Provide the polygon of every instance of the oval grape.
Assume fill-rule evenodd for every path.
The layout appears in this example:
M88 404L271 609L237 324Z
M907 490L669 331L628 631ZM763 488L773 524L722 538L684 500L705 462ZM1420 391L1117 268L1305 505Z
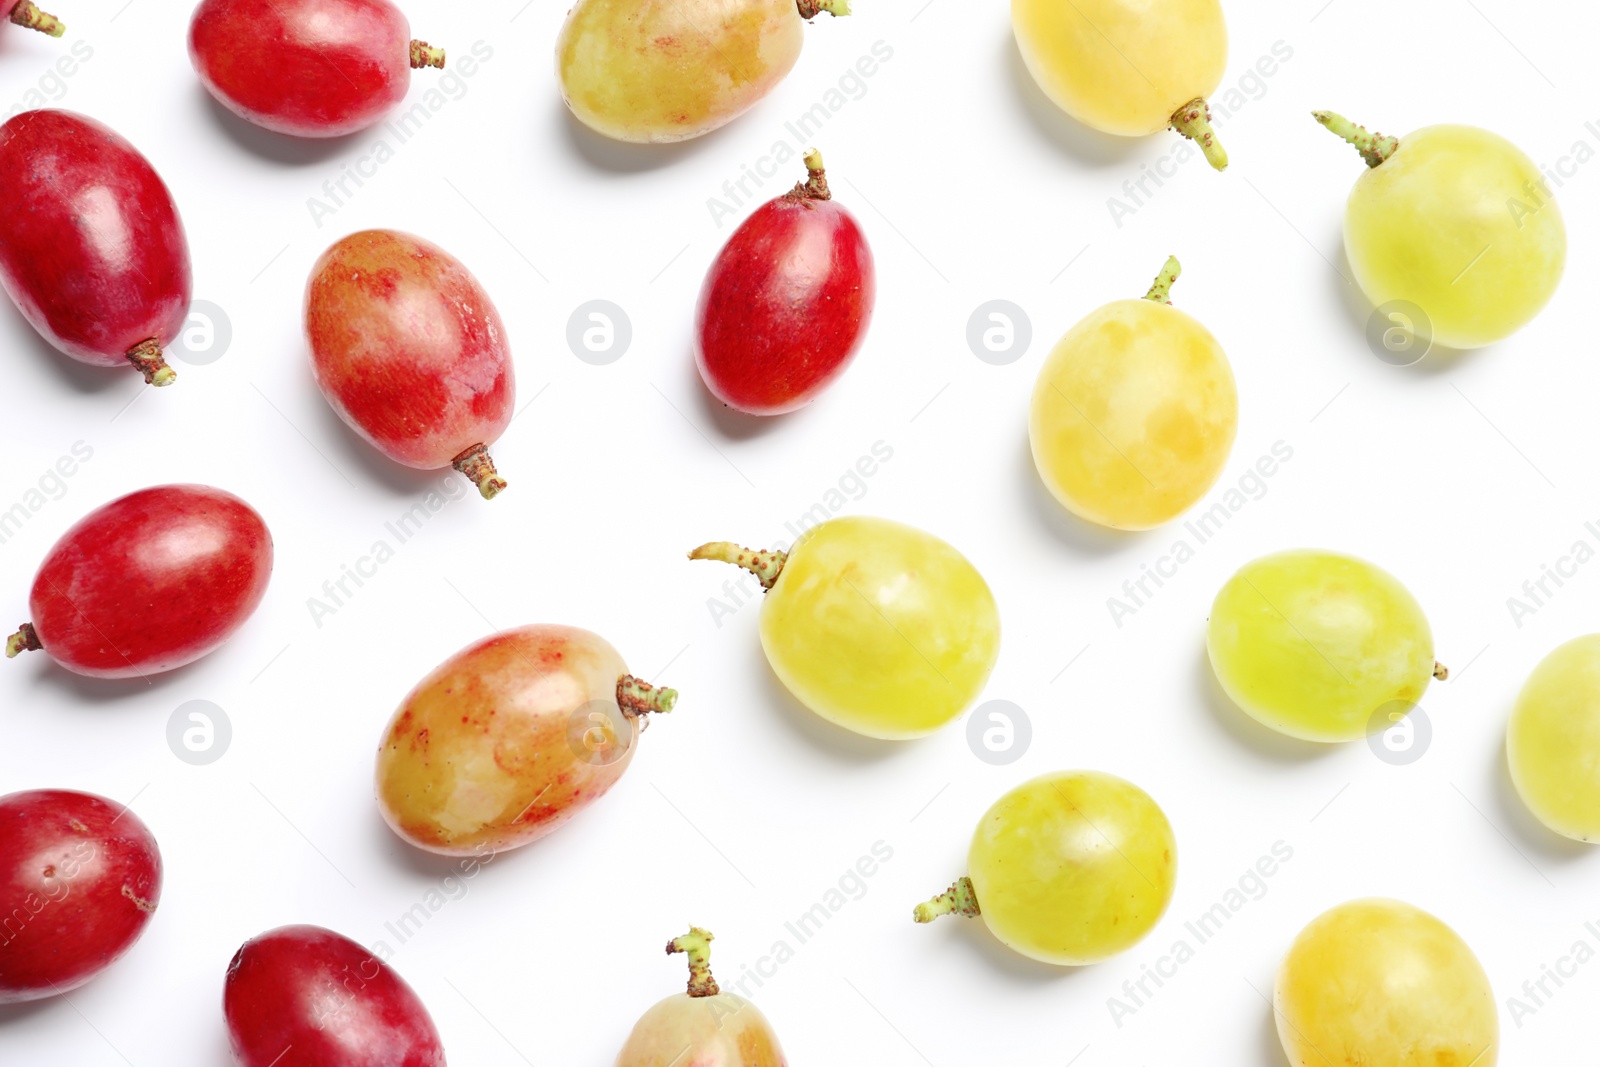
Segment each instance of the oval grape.
M1600 762L1600 635L1587 635L1565 643L1545 657L1529 676L1515 702L1507 730L1506 749L1512 781L1525 804L1542 823L1559 834L1584 842L1600 841L1600 778L1595 771Z
M637 1021L613 1067L660 1067L676 1064L728 1067L786 1067L787 1062L771 1024L752 1002L736 994L721 991L709 968L709 947L714 935L695 926L688 933L668 943L667 954L687 953L691 973L687 991L659 1001Z

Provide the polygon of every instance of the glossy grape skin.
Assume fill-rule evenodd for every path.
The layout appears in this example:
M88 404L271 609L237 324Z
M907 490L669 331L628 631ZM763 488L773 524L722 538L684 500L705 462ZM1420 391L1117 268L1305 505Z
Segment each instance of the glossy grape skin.
M1454 349L1478 348L1511 336L1534 318L1554 294L1565 267L1567 240L1560 205L1540 191L1545 180L1538 167L1510 142L1491 132L1467 126L1441 125L1423 128L1401 139L1399 147L1384 163L1363 173L1349 196L1344 225L1346 252L1357 282L1375 307L1403 299L1423 309L1436 342ZM1515 203L1526 206L1526 214L1512 209Z
M1498 1060L1498 1018L1492 990L1478 959L1455 932L1434 916L1398 900L1368 899L1341 904L1313 920L1297 937L1277 976L1274 1005L1280 1040L1293 1067L1325 1067L1329 1064L1377 1067L1494 1067Z
M159 849L147 826L124 806L91 794L62 790L34 790L0 797L0 898L7 908L0 931L0 1005L51 997L82 986L126 954L143 933L160 903L163 870Z
M185 232L169 191L148 161L127 141L97 121L65 111L45 110L20 113L0 127L0 241L0 283L30 324L56 348L77 361L105 367L130 366L133 351L150 341L164 348L177 337L186 320L192 293L191 263ZM156 355L145 376L154 384L167 384L175 375Z
M985 924L1006 946L1033 959L1056 965L1077 966L1105 960L1134 946L1152 930L1169 905L1176 883L1176 840L1162 809L1141 788L1107 773L1071 770L1037 777L1003 795L984 815L974 833L968 856L968 872Z
M327 138L348 135L377 123L406 98L414 64L409 23L392 0L201 0L190 23L189 56L203 84L218 101L245 120L269 130L300 137Z
M54 661L75 673L98 678L139 678L181 667L215 650L244 624L264 596L273 565L273 544L265 522L248 504L228 492L202 485L167 485L136 491L94 510L67 531L52 548L39 569L30 597L31 626L39 644Z
M635 0L577 0L568 15L557 42L557 70L565 102L579 121L602 135L625 142L664 143L697 138L739 117L772 91L796 64L802 48L804 23L794 0L674 0L670 3Z
M279 927L249 940L238 950L228 967L223 1002L234 1062L240 1067L445 1067L446 1061L439 1034L421 999L395 971L359 944L332 931L309 925Z
M1228 56L1228 36L1219 0L1011 0L1012 20L1016 39L1027 68L1048 97L1070 115L1092 128L1122 136L1144 136L1166 128L1178 110L1193 100L1210 96L1221 82Z
M600 636L571 626L536 625L503 632L461 650L423 679L405 699L386 728L377 758L377 794L383 817L400 836L416 846L439 854L465 856L522 847L559 828L613 787L630 765L643 727L639 717L623 714L618 703L618 684L628 671L618 652Z
M305 319L315 378L328 402L351 428L392 460L426 471L456 465L470 450L496 442L514 416L514 370L504 325L490 297L465 266L436 245L411 235L383 229L350 234L325 252L315 266L306 292ZM493 496L505 483L478 482L484 496Z
M837 379L860 351L875 304L876 278L873 256L856 218L836 200L819 198L800 187L759 207L732 235L715 260L703 284L696 313L696 363L710 392L726 405L755 416L781 414L806 405Z
M1600 841L1600 635L1588 635L1567 642L1546 656L1529 676L1517 698L1507 730L1507 755L1512 781L1525 804L1542 823L1559 834L1584 842Z
M786 1067L787 1062L772 1026L754 1003L731 992L722 992L712 997L692 997L682 992L662 1000L647 1011L635 1025L613 1067L668 1067L686 1064L708 1067Z
M1431 630L1421 607L1398 580L1376 566L1356 558L1320 550L1292 550L1262 557L1244 566L1224 585L1213 604L1206 635L1209 657L1219 683L1238 706L1261 723L1290 736L1322 743L1352 740L1389 727L1421 699L1436 671Z
M1199 321L1171 305L1141 299L1116 301L1097 310L1067 332L1047 359L1036 383L1030 411L1029 435L1036 468L1054 497L1077 516L1097 524L1127 530L1149 529L1172 520L1197 502L1214 485L1230 455L1237 429L1237 391L1231 367L1220 345Z
M931 734L961 714L979 695L998 657L1000 634L998 610L988 585L968 560L946 542L909 526L878 518L844 516L808 529L790 550L782 572L764 600L760 620L761 643L774 672L796 698L825 719L860 734L881 739L908 739Z

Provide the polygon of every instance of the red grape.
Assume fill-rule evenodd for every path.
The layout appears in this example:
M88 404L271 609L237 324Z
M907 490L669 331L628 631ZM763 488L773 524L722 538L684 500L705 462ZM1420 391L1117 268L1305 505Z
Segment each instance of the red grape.
M438 1032L422 1001L397 973L359 944L337 933L316 926L295 925L269 931L243 944L229 965L224 992L224 1007L234 1059L242 1067L445 1067L446 1061Z
M14 24L48 34L53 37L62 37L66 29L59 19L43 11L30 0L0 0L0 17L7 18Z
M709 389L723 404L753 415L771 415L792 411L810 402L842 373L860 349L874 307L876 284L873 256L859 225L849 211L831 199L820 155L813 150L806 158L810 180L757 209L730 238L714 262L702 287L697 314L696 362Z
M552 832L607 792L627 770L648 712L670 712L678 695L670 689L657 689L631 676L618 652L600 636L574 627L539 625L506 631L464 649L437 668L413 689L387 726L377 760L377 794L383 817L400 836L421 848L447 855L472 855L521 847Z
M220 647L248 618L262 600L272 568L274 547L262 518L246 503L228 492L201 485L167 485L138 491L101 506L74 525L55 544L38 571L29 600L32 617L7 643L7 657L42 648L59 664L76 673L99 678L141 677L181 667Z
M0 901L9 910L0 917L0 1004L38 999L64 993L84 984L124 955L141 936L160 900L163 868L157 844L145 825L125 807L91 794L60 790L37 790L0 796Z
M432 470L452 465L470 478L487 500L506 487L486 451L511 422L514 402L514 372L503 322L486 292L462 264L440 248L420 238L394 231L371 229L337 241L317 262L307 288L305 314L314 375L326 398L348 425L390 458L413 468Z
M413 68L445 66L445 51L411 39L405 15L389 0L203 0L193 15L189 39L190 58L204 85L218 101L245 120L273 131L302 137L325 138L349 134L375 124L406 97Z
M0 283L33 327L60 351L82 362L103 366L134 365L152 385L169 385L176 376L161 354L184 327L191 299L191 268L186 236L168 189L146 159L129 142L96 121L66 111L46 110L19 113L0 128Z

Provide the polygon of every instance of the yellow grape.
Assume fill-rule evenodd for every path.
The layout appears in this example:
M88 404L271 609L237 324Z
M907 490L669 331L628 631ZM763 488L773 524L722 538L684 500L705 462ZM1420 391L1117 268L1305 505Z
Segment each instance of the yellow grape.
M1507 338L1531 321L1553 296L1564 270L1568 240L1562 214L1538 167L1512 143L1492 132L1464 125L1432 125L1399 139L1373 134L1332 112L1318 111L1314 117L1358 148L1370 167L1357 182L1347 204L1344 228L1346 251L1358 284L1375 307L1402 300L1422 309L1433 339L1453 349L1473 349Z
M1224 170L1229 160L1209 125L1209 109L1204 100L1220 85L1228 56L1228 35L1219 0L1012 0L1012 22L1019 49L1031 75L1050 99L1077 120L1100 131L1123 136L1145 136L1170 126L1197 142L1215 169Z
M1229 361L1215 338L1195 319L1170 305L1168 291L1181 270L1176 259L1170 259L1148 295L1142 300L1121 300L1102 307L1076 325L1055 347L1041 370L1032 399L1029 430L1033 455L1042 479L1058 501L1079 517L1111 528L1146 530L1167 522L1197 502L1213 486L1230 454L1237 430L1237 392Z
M787 552L753 552L723 541L700 547L690 557L734 563L754 572L768 590L761 610L761 642L774 672L794 696L820 716L855 732L882 739L907 739L932 733L963 712L981 692L999 654L999 615L989 586L968 560L946 542L909 526L878 518L844 517L808 529Z
M1518 792L1533 814L1551 830L1586 843L1600 840L1600 635L1589 635L1569 641L1548 655L1529 676L1515 703L1507 733L1507 753L1511 776Z
M1397 900L1369 899L1344 903L1313 920L1297 937L1280 970L1275 990L1275 1012L1280 1040L1293 1067L1495 1067L1498 1053L1498 1014L1489 980L1471 949L1450 927L1426 912Z
M849 15L849 0L579 0L570 10L557 42L557 66L564 99L578 120L601 134L622 141L652 143L675 142L702 136L742 115L775 88L796 64L802 49L804 24L823 10L835 16Z
M1208 654L1219 682L1236 704L1262 723L1289 736L1324 742L1352 740L1391 726L1420 700L1432 677L1445 678L1447 672L1434 661L1431 629L1418 603L1397 579L1370 563L1341 554L1317 550L1293 550L1265 556L1245 565L1226 583L1214 601L1207 629Z
M1106 773L1073 770L1040 776L1008 792L986 812L974 833L968 856L968 873L949 890L916 908L915 919L925 923L946 914L980 915L995 937L1018 953L1050 964L1076 966L1102 961L1135 945L1154 927L1169 905L1176 882L1176 841L1162 809L1139 787Z

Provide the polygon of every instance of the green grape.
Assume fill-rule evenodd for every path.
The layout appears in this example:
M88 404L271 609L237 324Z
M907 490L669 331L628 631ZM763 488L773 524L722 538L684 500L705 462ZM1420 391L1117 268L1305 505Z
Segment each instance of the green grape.
M1444 679L1448 672L1434 661L1431 631L1421 608L1401 582L1376 566L1356 558L1321 550L1294 550L1262 557L1241 568L1224 586L1214 601L1206 635L1209 658L1219 682L1237 706L1264 724L1289 736L1320 742L1346 741L1387 729L1416 706L1432 678Z
M1280 1040L1293 1067L1495 1067L1498 1051L1498 1018L1491 985L1474 953L1450 927L1428 913L1400 901L1373 899L1344 903L1313 920L1296 939L1278 974L1275 995L1275 1013Z
M932 733L962 713L980 693L999 655L999 615L990 589L974 566L950 544L911 526L873 517L844 517L809 528L787 552L755 552L727 542L710 543L692 551L690 557L734 563L754 573L769 591L762 604L760 629L763 648L776 675L796 698L823 718L858 733L881 739L910 739Z
M1008 792L986 812L975 831L968 853L968 873L946 892L915 908L914 918L923 924L948 913L980 917L1000 941L1020 954L1050 964L1075 966L1098 962L1129 949L1150 932L1170 904L1176 880L1176 841L1166 816L1150 796L1132 783L1101 772L1069 771L1040 776Z
M1507 732L1507 756L1513 783L1525 803L1539 820L1556 832L1584 842L1600 841L1600 635L1590 635L1571 640L1548 655L1531 673L1516 701Z
M1432 125L1400 139L1373 134L1334 113L1319 110L1314 117L1355 146L1371 168L1357 181L1348 201L1344 226L1346 251L1358 284L1375 307L1402 300L1423 310L1433 339L1453 349L1475 349L1509 337L1534 318L1554 294L1565 267L1567 240L1563 216L1538 167L1512 143L1491 132L1465 125Z
M1200 322L1171 305L1169 291L1180 272L1178 260L1170 257L1145 299L1115 301L1089 315L1064 336L1043 365L1032 398L1029 427L1031 448L1039 474L1056 499L1080 518L1113 528L1139 530L1163 524L1189 508L1212 487L1228 459L1237 431L1237 395L1233 373L1221 346Z

